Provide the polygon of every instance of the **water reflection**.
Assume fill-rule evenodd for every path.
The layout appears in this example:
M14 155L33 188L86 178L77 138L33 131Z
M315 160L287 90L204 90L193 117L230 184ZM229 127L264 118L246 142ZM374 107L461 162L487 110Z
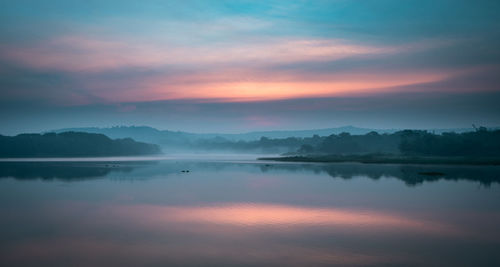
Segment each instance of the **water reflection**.
M500 166L471 166L441 165L412 165L378 164L341 163L329 164L308 164L265 162L234 162L216 161L212 162L200 161L182 161L168 160L154 161L125 161L85 162L0 162L0 178L10 177L23 180L35 179L73 181L102 178L108 176L112 173L119 173L121 179L136 179L138 169L148 177L164 176L178 173L186 170L205 171L203 170L222 171L233 168L246 169L258 168L262 173L277 171L296 172L302 172L318 174L326 174L336 179L352 179L358 177L365 177L376 180L383 178L394 178L402 181L409 186L414 186L429 182L444 180L451 181L473 181L487 187L494 183L500 183Z
M35 179L50 180L75 181L101 178L113 172L130 173L136 168L139 167L149 166L158 162L155 161L145 161L143 162L58 162L0 162L0 178L6 178L10 177L21 180L31 180Z
M364 228L372 231L376 229L389 229L393 231L398 228L406 231L429 232L444 234L456 232L453 227L414 219L395 214L388 214L380 212L348 209L321 208L304 206L282 205L262 203L231 203L207 206L160 206L148 205L113 207L109 212L118 214L128 221L135 220L160 225L175 223L204 225L209 224L243 227L287 228L288 229L315 226L331 227Z
M497 251L500 241L500 205L497 167L336 164L296 164L250 161L222 162L164 160L147 162L58 162L38 163L20 162L0 163L0 223L0 266L270 266L499 266L500 260ZM485 188L463 181L474 181L491 187ZM422 172L443 174L438 176L421 175ZM424 186L410 187L421 182Z
M43 208L35 213L43 213L36 225L30 224L23 226L26 232L43 231L35 237L21 236L2 244L1 259L6 266L150 266L181 265L185 266L206 265L229 266L239 265L272 266L356 266L425 265L439 255L449 257L457 251L450 242L462 242L473 239L472 244L478 244L477 237L453 225L410 218L401 214L372 211L348 210L262 203L237 203L202 206L171 206L76 203L67 202ZM471 262L465 254L441 261L457 266L468 266ZM425 251L426 245L436 248L436 244L450 246L437 253L424 256L413 253ZM480 245L487 250L494 248L499 243L486 240Z
M361 176L376 180L385 177L390 177L398 179L402 181L409 186L419 185L428 182L443 180L459 181L461 180L478 182L485 186L489 186L493 183L500 183L500 166L477 166L467 165L463 166L451 165L408 165L386 164L369 164L347 163L340 163L338 164L265 164L260 166L263 172L269 171L277 169L295 172L300 171L311 171L315 173L326 173L334 178L349 179Z

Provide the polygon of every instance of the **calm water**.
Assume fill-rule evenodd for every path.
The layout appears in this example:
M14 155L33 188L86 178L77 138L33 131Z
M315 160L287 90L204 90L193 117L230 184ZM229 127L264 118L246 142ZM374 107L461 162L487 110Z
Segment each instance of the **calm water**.
M336 164L297 164L253 161L240 158L233 160L191 160L170 158L161 160L123 161L112 159L105 161L0 162L0 266L170 266L174 265L203 266L500 266L500 167Z

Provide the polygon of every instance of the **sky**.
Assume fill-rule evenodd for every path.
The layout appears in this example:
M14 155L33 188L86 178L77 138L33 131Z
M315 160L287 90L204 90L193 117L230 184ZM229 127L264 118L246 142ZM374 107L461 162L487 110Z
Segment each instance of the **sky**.
M69 127L106 127L118 125L146 125L162 129L207 133L212 132L232 133L262 130L305 129L337 127L347 125L371 128L470 128L472 124L492 127L500 125L500 0L438 0L224 1L151 1L0 0L0 133L9 135L25 132L36 132Z

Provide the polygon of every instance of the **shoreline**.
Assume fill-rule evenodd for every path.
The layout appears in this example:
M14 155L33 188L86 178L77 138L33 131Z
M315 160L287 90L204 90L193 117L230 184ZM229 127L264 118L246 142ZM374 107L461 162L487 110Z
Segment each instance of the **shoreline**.
M322 156L294 156L272 157L266 157L258 158L258 160L265 160L287 162L306 162L329 163L333 163L352 162L370 164L426 164L437 165L441 164L456 165L500 165L500 158L496 157L435 157L413 156L365 155L324 155Z

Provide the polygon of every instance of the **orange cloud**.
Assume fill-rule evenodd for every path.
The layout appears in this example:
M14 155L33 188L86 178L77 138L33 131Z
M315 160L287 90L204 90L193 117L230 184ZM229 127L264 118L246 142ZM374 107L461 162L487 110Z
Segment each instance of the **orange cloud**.
M62 36L47 41L21 47L0 46L0 56L17 63L39 69L72 72L101 73L130 67L155 70L155 74L150 74L136 78L109 76L103 75L96 79L80 79L74 87L86 92L95 99L113 102L149 101L172 99L220 99L224 101L250 101L308 97L321 97L340 96L390 91L397 87L441 81L454 74L444 70L431 72L414 70L410 73L399 72L395 73L340 72L320 73L289 73L272 67L290 63L332 61L352 57L386 55L432 48L443 43L423 43L395 46L380 46L356 44L339 39L299 39L267 38L247 42L239 41L215 43L200 45L181 45L172 43L167 40L152 42L114 38L94 38L83 36ZM65 102L78 105L92 101L85 96ZM176 68L175 74L169 74L161 68Z
M218 99L218 101L255 101L307 97L323 97L342 96L397 91L397 87L441 81L455 75L455 73L444 72L410 73L344 73L328 75L314 75L308 74L301 76L295 76L288 74L272 73L273 77L269 73L248 71L225 71L163 78L157 77L142 81L138 89L137 85L129 90L123 88L118 97L111 90L109 96L106 91L99 92L101 97L118 101L146 101L168 99L188 99L192 98L209 99Z

